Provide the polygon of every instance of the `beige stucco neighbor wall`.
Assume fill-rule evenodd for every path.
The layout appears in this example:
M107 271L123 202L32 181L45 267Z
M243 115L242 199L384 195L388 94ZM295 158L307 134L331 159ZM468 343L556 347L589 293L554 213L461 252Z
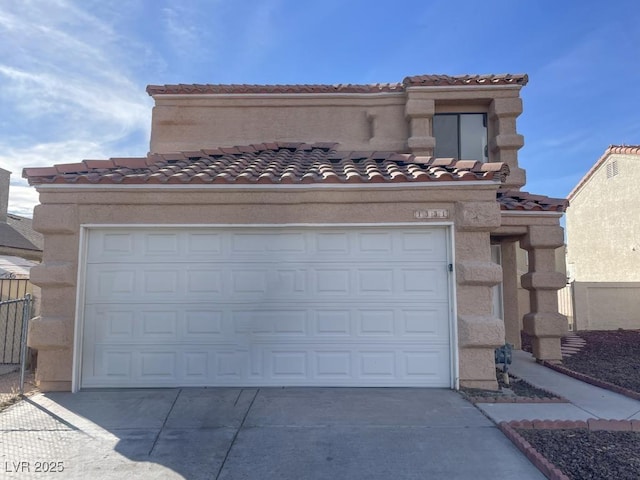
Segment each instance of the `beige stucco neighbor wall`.
M244 189L180 188L161 187L135 190L115 186L83 188L40 187L42 205L37 206L34 213L34 227L44 234L46 246L43 263L32 269L32 281L43 288L42 315L31 322L28 345L39 350L39 365L36 378L43 390L67 390L71 389L74 324L76 303L79 237L81 225L120 224L215 224L354 223L429 223L433 220L418 220L415 211L433 208L448 210L450 222L455 223L459 344L461 385L496 388L493 366L493 349L505 341L502 321L491 316L491 287L501 280L501 268L490 261L489 231L500 223L500 214L495 198L496 183L482 185L439 186L375 188Z
M627 329L640 329L640 282L572 282L575 310L576 330L611 330L620 328Z
M640 276L640 202L638 202L638 186L640 182L639 156L611 154L607 160L601 164L586 183L570 198L571 206L568 210L566 220L568 246L567 259L569 271L572 278L579 282L640 282ZM613 161L617 162L618 174L607 179L607 165Z
M640 324L639 291L637 286L640 281L640 205L637 200L638 185L640 181L640 171L637 167L640 160L639 155L610 154L590 176L570 197L571 205L567 212L567 232L568 244L567 259L569 274L574 283L574 310L575 322L577 330L594 329L638 328ZM612 173L614 161L618 174L607 176L607 170Z

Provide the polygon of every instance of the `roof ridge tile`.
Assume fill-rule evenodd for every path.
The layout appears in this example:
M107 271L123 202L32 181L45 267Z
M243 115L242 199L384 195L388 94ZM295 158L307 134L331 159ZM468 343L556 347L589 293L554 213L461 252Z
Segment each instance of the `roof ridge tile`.
M525 74L497 74L463 75L426 74L405 77L402 82L359 84L349 83L327 84L181 84L147 85L146 90L149 96L175 94L181 95L186 94L320 94L343 93L363 93L368 94L402 92L408 87L421 86L482 86L487 84L496 85L526 85L529 77Z

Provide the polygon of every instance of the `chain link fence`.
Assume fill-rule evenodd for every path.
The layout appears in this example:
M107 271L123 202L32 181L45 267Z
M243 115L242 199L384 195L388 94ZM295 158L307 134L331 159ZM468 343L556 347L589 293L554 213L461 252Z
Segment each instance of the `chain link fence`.
M24 297L6 300L3 290L3 298L0 302L0 407L14 400L17 396L25 394L25 383L28 365L28 356L27 337L28 323L32 313L32 298L30 293L24 293Z

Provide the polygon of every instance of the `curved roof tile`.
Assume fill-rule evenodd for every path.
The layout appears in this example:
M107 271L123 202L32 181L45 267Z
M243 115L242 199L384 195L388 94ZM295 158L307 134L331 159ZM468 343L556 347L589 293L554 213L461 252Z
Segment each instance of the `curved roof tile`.
M31 185L46 184L162 184L169 183L236 184L354 183L466 181L485 180L503 182L509 172L507 164L448 160L444 163L441 159L389 152L352 152L335 150L337 144L319 143L275 143L167 154L152 154L147 157L133 158L115 158L97 163L93 160L44 168L24 168L23 175Z
M542 195L535 195L527 192L514 190L500 190L496 196L502 210L519 211L533 211L556 212L565 212L570 202L566 199L554 198Z
M299 84L267 85L245 84L182 84L148 85L146 89L147 93L152 96L157 95L178 94L182 95L195 94L321 94L344 93L364 93L403 92L407 87L430 86L464 86L513 85L525 86L529 77L525 74L496 74L474 75L462 75L454 76L437 74L435 75L423 75L409 76L399 83L355 84L336 84L332 85L320 84Z

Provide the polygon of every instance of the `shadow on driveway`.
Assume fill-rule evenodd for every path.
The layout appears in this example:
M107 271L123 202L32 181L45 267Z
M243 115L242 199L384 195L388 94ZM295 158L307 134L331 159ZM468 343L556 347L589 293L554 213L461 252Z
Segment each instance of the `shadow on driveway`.
M273 388L251 389L221 388L186 388L182 389L118 390L38 394L15 405L0 413L0 478L45 478L35 471L38 466L63 470L62 478L134 479L138 478L233 479L416 479L437 478L479 480L501 478L538 479L544 478L487 418L453 391L433 389L357 388Z

